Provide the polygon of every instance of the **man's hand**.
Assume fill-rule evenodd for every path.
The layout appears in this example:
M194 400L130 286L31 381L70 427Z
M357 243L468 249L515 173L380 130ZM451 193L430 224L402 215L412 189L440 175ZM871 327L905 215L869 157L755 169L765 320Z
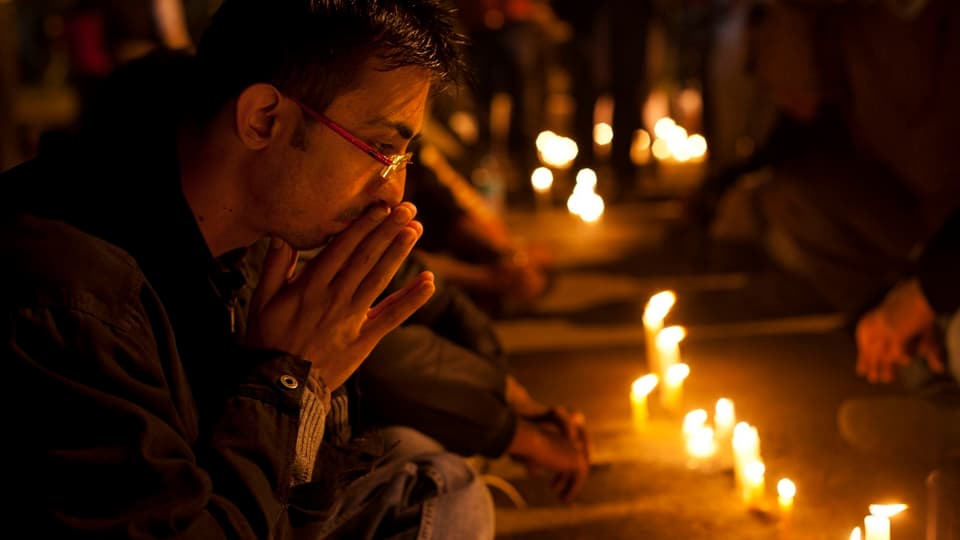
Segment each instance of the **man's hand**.
M923 294L917 281L912 279L895 286L879 306L862 317L857 326L856 335L858 350L857 372L873 383L882 382L891 382L895 379L897 368L908 364L916 354L924 357L933 371L939 373L944 371L943 351L935 322L935 314Z
M553 474L552 488L563 502L571 502L583 487L589 473L589 461L588 450L585 445L579 445L562 432L552 423L536 423L523 418L518 419L517 430L508 452L512 458L526 465L531 474L543 471Z
M422 225L413 219L417 210L412 204L403 203L393 209L379 207L371 209L340 234L294 276L292 270L297 261L295 251L282 240L274 239L265 262L261 279L251 301L247 340L249 346L283 351L312 362L311 374L322 379L331 390L340 386L358 367L380 340L425 303L434 292L433 274L425 272L375 306L371 305L388 284L422 232Z

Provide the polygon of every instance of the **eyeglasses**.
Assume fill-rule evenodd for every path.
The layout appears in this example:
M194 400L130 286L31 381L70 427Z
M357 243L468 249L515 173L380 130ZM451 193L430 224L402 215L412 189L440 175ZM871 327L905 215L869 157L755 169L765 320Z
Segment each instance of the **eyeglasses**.
M403 170L412 160L413 153L409 152L401 154L386 155L351 133L345 128L325 115L310 108L297 99L287 96L312 118L321 123L379 162L384 165L379 175L383 179L388 179L397 172Z

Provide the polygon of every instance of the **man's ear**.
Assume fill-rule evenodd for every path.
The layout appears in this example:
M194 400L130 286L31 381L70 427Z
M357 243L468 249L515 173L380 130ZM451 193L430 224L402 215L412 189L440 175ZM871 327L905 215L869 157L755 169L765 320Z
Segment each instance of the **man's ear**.
M260 150L268 146L278 136L280 123L281 100L282 96L276 88L269 84L257 83L246 88L237 98L235 114L235 124L238 135L244 146L252 150Z

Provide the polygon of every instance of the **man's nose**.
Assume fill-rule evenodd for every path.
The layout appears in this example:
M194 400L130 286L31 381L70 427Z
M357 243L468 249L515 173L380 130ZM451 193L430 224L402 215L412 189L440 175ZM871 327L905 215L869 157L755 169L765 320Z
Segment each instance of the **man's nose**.
M398 170L386 180L381 182L376 193L377 198L389 207L394 207L402 202L405 188L406 170Z

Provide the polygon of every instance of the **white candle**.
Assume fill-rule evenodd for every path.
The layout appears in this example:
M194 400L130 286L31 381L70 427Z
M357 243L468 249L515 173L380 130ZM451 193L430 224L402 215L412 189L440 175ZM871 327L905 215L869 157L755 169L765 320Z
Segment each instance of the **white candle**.
M551 207L551 190L554 180L553 174L551 170L545 167L539 167L531 173L531 183L535 193L537 209L545 209Z
M744 483L744 472L745 466L749 463L760 459L760 445L758 432L756 428L745 422L740 422L734 427L732 440L735 477L737 488L742 490Z
M890 521L888 517L884 516L867 515L864 519L865 540L890 540Z
M660 366L656 345L657 334L663 329L663 321L677 300L674 291L665 290L657 293L650 297L645 307L642 318L645 332L645 339L648 369L662 378L664 373Z
M751 507L756 507L761 505L765 494L765 465L762 461L756 460L745 464L744 471L742 494L743 503Z
M794 500L796 493L796 486L794 482L787 478L782 478L777 482L778 505L782 522L784 525L784 529L788 527L793 511Z
M730 444L734 427L736 420L734 405L730 399L725 398L721 398L716 402L714 418L714 425L716 432L718 441L722 444Z
M714 431L711 427L702 426L692 431L686 440L686 449L689 456L693 459L695 463L711 458L716 453L716 442L714 436Z
M664 382L660 395L661 399L661 403L665 409L672 411L676 411L680 406L682 402L682 393L684 380L689 376L690 370L689 365L680 363L669 366L666 371Z
M647 423L649 414L648 405L648 396L658 384L658 377L654 374L649 374L636 379L633 383L631 389L631 396L632 414L634 425L638 428L643 428Z
M850 540L862 540L862 536L861 529L860 527L855 527L852 531L850 536Z

